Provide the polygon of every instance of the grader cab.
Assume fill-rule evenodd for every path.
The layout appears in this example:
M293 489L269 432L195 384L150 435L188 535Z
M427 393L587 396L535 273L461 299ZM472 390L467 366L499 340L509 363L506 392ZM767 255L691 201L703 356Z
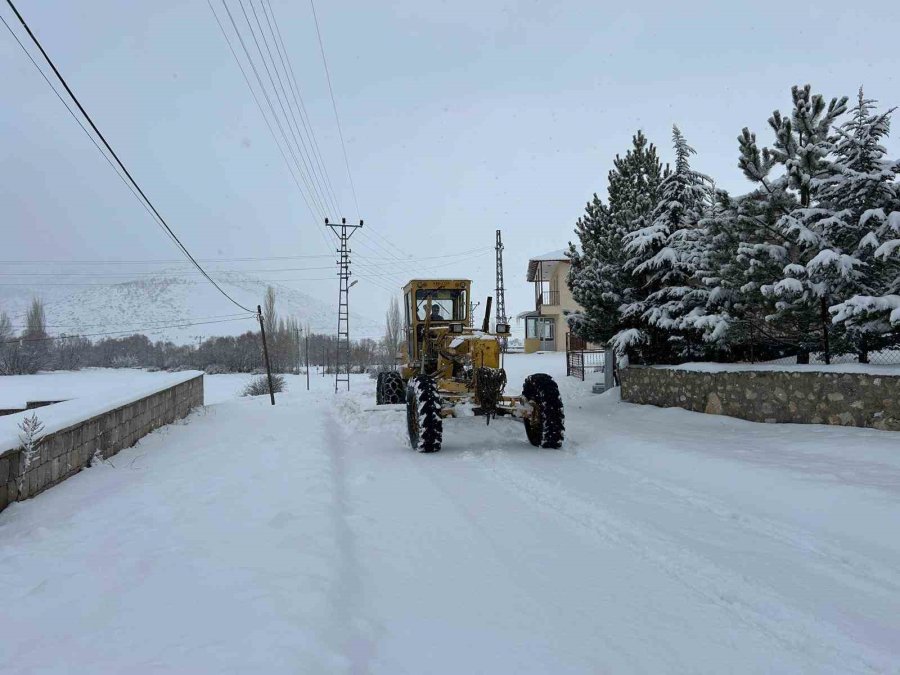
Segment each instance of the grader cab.
M546 448L559 448L563 442L564 428L563 406L557 385L549 375L540 373L526 377L521 395L505 395L507 379L502 363L501 341L509 334L509 324L497 324L492 333L489 329L491 297L487 299L484 317L478 328L470 327L470 280L412 280L403 289L405 325L405 341L399 353L399 370L379 373L376 388L377 404L406 404L408 432L411 446L421 452L435 452L441 449L444 418L484 416L489 424L492 417L505 416L524 421L527 438L533 445Z

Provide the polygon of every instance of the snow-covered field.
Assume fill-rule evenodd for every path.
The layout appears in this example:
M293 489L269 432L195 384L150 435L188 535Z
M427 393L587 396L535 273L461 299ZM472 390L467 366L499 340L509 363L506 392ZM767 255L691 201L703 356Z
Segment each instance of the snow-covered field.
M443 452L420 456L406 447L404 412L392 408L373 410L373 381L356 377L351 393L334 394L331 378L313 377L309 394L303 377L288 377L289 390L273 409L265 398L236 398L247 376L207 377L207 408L144 439L139 445L39 496L0 513L0 586L5 592L0 621L0 667L15 672L223 672L298 673L899 672L900 663L900 434L856 428L774 425L620 403L614 393L592 396L589 384L565 378L561 354L508 356L511 384L535 370L557 374L567 406L568 440L561 451L535 449L515 421L451 420L446 423Z

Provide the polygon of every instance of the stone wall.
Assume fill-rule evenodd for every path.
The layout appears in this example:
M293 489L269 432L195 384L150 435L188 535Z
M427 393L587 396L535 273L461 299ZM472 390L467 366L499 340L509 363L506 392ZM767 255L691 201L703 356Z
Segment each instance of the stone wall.
M199 376L161 390L128 404L110 410L44 436L30 464L26 466L25 454L20 448L0 454L0 511L10 503L30 498L70 477L89 465L96 454L108 459L121 450L132 446L141 438L159 427L184 417L194 408L203 405L203 376Z
M846 373L815 371L733 370L714 372L631 366L620 371L622 401L666 407L679 407L698 412L727 415L760 422L783 422L855 426L900 431L900 377L863 373Z

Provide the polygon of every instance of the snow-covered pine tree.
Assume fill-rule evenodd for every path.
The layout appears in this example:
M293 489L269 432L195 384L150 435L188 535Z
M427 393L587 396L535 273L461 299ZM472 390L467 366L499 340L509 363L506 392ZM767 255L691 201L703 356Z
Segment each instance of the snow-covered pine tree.
M632 296L622 310L626 326L614 339L618 349L648 361L662 362L691 355L698 340L687 334L692 327L684 319L699 299L692 294L698 285L696 280L703 235L699 225L709 204L713 183L711 178L693 169L690 164L690 156L695 153L677 126L673 126L672 140L676 158L674 169L660 183L658 201L647 225L628 233L624 238L624 248L627 258L624 268L632 277Z
M639 131L632 137L632 146L624 156L616 156L613 169L608 172L608 206L595 195L576 225L576 231L580 246L570 245L569 255L572 261L568 282L574 298L584 309L584 313L571 316L572 331L578 336L590 341L605 343L622 328L620 307L629 302L632 289L631 277L623 269L625 261L622 240L628 233L645 225L647 218L655 205L658 186L669 170L660 163L655 146Z
M763 322L758 315L747 314L758 331L792 346L801 354L820 349L829 359L830 319L828 309L842 280L853 278L858 263L831 240L840 226L829 209L820 200L822 189L833 170L831 156L834 149L833 125L846 110L847 97L827 102L807 86L792 88L793 108L790 119L775 111L768 122L775 134L774 147L759 150L755 137L745 128L740 138L741 154L739 165L747 177L759 185L753 200L763 200L752 210L760 212L750 216L756 224L752 234L739 245L738 256L747 268L747 293L760 292L768 307ZM780 166L784 173L771 177L772 169Z
M619 320L618 308L621 303L621 239L612 226L608 208L595 193L585 208L585 214L577 220L575 230L581 247L570 242L567 254L571 262L567 282L573 293L573 297L584 309L582 313L573 314L568 317L570 329L577 336L591 342L605 342L612 335Z
M889 135L892 109L882 113L876 111L876 100L867 99L860 87L856 104L850 113L850 118L837 130L838 136L835 148L834 176L823 186L823 200L844 222L844 244L863 265L853 285L844 289L843 301L831 308L836 321L845 325L857 348L861 360L866 362L869 349L879 348L895 342L900 332L900 248L900 190L896 178L900 171L900 160L888 161L882 141Z

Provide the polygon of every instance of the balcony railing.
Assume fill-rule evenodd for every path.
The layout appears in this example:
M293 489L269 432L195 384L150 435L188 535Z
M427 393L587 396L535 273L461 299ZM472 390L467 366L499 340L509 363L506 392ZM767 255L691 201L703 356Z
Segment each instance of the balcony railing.
M555 305L559 305L560 300L559 291L551 290L539 292L537 298L537 307L539 308L544 305L554 306Z

